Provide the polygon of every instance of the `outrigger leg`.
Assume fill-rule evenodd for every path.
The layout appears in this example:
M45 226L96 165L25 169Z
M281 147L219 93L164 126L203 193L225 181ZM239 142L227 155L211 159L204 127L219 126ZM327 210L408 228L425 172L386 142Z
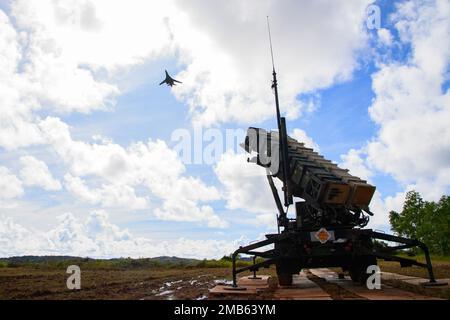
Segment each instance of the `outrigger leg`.
M273 250L270 250L262 252L251 251L274 243L285 237L277 235L268 239L254 243L244 247L240 247L233 253L232 258L232 271L233 281L232 286L227 288L231 290L244 290L247 288L239 287L237 284L237 274L248 270L256 272L260 268L264 267L266 268L275 263L275 260L273 256ZM244 267L237 269L236 264L236 260L239 254L242 253L248 254L254 256L254 261L253 265ZM256 256L262 257L268 259L259 263L255 263Z
M402 267L405 267L414 265L426 268L428 272L429 277L429 281L421 284L427 286L438 286L445 285L448 283L440 281L436 281L433 270L428 248L424 243L418 240L414 239L410 239L402 237L371 231L369 236L374 239L378 239L392 242L401 243L401 245L386 248L381 251L376 251L375 254L376 257L387 261L398 261ZM398 250L408 249L413 247L418 247L424 252L426 263L421 263L414 260L396 256L391 253Z

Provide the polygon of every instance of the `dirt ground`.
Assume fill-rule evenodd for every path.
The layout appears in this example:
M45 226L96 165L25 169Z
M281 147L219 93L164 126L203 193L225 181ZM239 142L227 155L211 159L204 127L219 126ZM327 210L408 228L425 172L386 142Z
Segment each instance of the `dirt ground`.
M57 270L53 269L47 270L20 267L16 268L0 268L0 299L83 299L154 299L158 300L173 299L201 299L208 293L208 289L215 285L215 280L220 280L229 277L230 270L218 268L198 269L174 269L154 268L131 270L108 270L104 269L86 270L81 270L81 290L69 291L66 286L67 277L66 270Z
M231 270L227 268L164 268L158 267L135 269L81 269L81 290L72 291L67 289L66 282L68 275L65 269L20 267L0 268L0 299L37 299L41 300L102 299L130 299L134 300L145 299L157 300L184 299L207 299L209 290L217 284L231 280ZM381 262L382 271L393 272L413 276L426 277L425 270L418 268L401 268L395 264ZM435 263L435 273L438 278L450 278L450 263ZM332 292L332 297L336 298L333 287L325 284L319 283L324 290ZM340 298L351 298L352 294L339 289ZM275 276L275 269L262 269L260 273L269 274ZM256 298L270 299L270 296ZM415 290L412 288L401 288L407 290Z

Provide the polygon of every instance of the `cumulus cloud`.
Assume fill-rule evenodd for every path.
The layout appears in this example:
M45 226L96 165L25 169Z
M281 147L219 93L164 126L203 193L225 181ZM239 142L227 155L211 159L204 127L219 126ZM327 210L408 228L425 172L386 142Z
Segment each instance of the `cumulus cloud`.
M97 77L98 70L107 70L110 76L127 67L164 56L176 57L186 68L179 76L185 84L173 90L181 101L188 104L196 122L206 125L230 121L250 122L263 120L272 115L272 96L266 86L270 72L265 16L270 12L278 52L284 52L277 61L280 76L282 104L291 118L297 117L304 104L295 98L300 92L307 93L349 78L357 65L356 52L365 46L366 35L363 25L366 6L372 1L342 1L330 3L314 1L299 3L289 0L282 3L253 1L243 4L238 1L215 3L204 1L166 1L157 5L144 1L58 1L17 1L12 2L12 14L22 33L20 39L12 26L8 23L8 40L15 40L16 50L7 53L13 58L9 70L20 62L24 64L22 73L17 76L26 80L30 86L29 92L39 101L60 112L87 112L108 107L119 92L117 86ZM20 58L20 48L26 49L27 59ZM320 33L323 37L310 37Z
M381 126L377 137L369 143L367 149L368 161L375 169L391 174L395 179L405 185L414 185L427 196L435 199L445 193L450 181L450 127L447 122L450 117L450 92L444 84L448 79L448 70L450 59L450 47L440 44L448 42L450 35L450 25L449 21L450 5L447 1L432 1L423 3L419 1L411 1L398 5L398 11L392 17L403 45L412 45L412 54L406 64L401 65L394 61L384 64L373 77L373 87L376 97L369 110L372 119Z
M47 244L44 236L42 235L35 234L29 230L18 224L10 217L7 218L2 216L0 220L0 256L3 257L30 254L35 251L38 255L44 249Z
M136 195L136 187L145 187L163 204L154 212L157 217L182 221L204 221L211 226L226 225L205 202L221 199L218 191L194 177L185 176L183 165L162 141L138 142L126 148L111 142L92 144L72 139L66 124L54 117L54 113L90 112L109 109L120 92L116 82L123 70L164 56L175 57L185 68L178 76L186 84L173 91L177 98L188 105L195 123L207 125L231 121L260 121L272 115L273 96L262 83L269 83L263 67L269 60L259 53L267 50L265 15L271 11L277 47L284 57L277 59L280 75L282 105L290 118L298 116L303 103L296 98L299 92L307 93L349 78L357 65L356 52L364 47L366 36L363 26L365 3L342 2L331 5L312 1L299 6L295 1L287 1L281 6L272 2L242 4L238 2L223 4L195 1L188 6L182 1L169 1L155 5L146 1L72 1L30 1L16 0L11 3L11 20L1 11L0 20L2 26L0 35L2 71L2 104L0 146L9 149L25 147L35 144L49 144L71 171L65 178L65 188L86 202L107 206L128 203L137 209L147 206L146 199ZM39 167L42 187L52 190L60 188L59 182L52 178L46 164L33 162L24 167L21 174L26 185L38 185L37 173L31 174L32 165ZM43 120L37 115L43 110L53 115ZM314 32L324 34L326 39L308 36ZM100 179L97 184L86 177ZM287 21L286 12L292 15ZM311 31L306 34L305 25Z
M278 212L271 189L268 182L265 169L253 163L249 163L247 159L250 155L242 153L235 153L231 150L222 155L220 159L214 167L214 171L222 187L222 193L228 209L244 211L247 214L240 216L239 221L250 225L268 227L273 227L277 225L276 216ZM301 129L294 129L290 136L293 138L318 151L319 149L318 145ZM279 192L280 199L284 199L281 193L282 184L279 179L274 178L274 182Z
M273 97L269 89L271 71L266 32L265 16L270 12L280 86L281 105L289 120L314 109L313 102L298 98L349 79L358 65L358 52L365 49L367 38L364 23L366 6L373 1L293 1L229 1L218 3L201 0L165 2L88 0L16 0L11 2L11 17L0 11L0 147L9 150L40 144L49 145L69 170L64 180L64 187L80 200L103 207L128 206L132 208L154 207L155 217L179 221L200 221L210 226L226 226L226 222L215 213L210 202L223 199L219 190L186 173L186 168L162 140L139 141L125 148L109 140L91 143L73 139L67 125L55 116L74 112L87 113L112 109L116 99L124 90L120 84L123 71L160 58L175 58L182 70L177 76L184 84L171 89L176 98L187 105L195 125L211 126L228 122L255 123L273 116ZM399 4L392 18L397 32L380 29L378 35L382 45L412 46L412 54L406 64L384 59L373 77L374 101L370 109L371 118L381 127L378 133L363 150L352 150L342 158L344 165L363 178L370 178L376 170L389 174L406 187L413 187L431 197L440 195L450 182L449 158L450 134L448 128L449 111L448 74L449 49L446 45L449 35L449 5L446 0L428 2L410 1ZM276 211L264 172L255 165L247 164L242 155L226 154L215 168L228 208L246 210L260 215L260 221L269 221L269 215ZM22 196L24 185L36 185L48 190L58 190L62 185L52 176L45 163L26 158L20 175L23 183L6 168L0 168L0 183L9 188L8 199ZM400 202L400 194L377 202L379 208ZM314 147L314 143L302 130L294 131L294 136ZM8 227L17 231L18 237L27 237L27 232L10 221ZM77 219L64 218L68 229L76 230ZM71 235L61 232L53 232L53 239ZM151 195L151 199L139 193L143 189ZM79 243L91 243L80 235ZM51 116L42 120L43 114Z
M59 41L41 20L49 22L54 21L55 16L53 11L47 9L52 2L48 1L39 2L13 1L11 5L11 14L14 19L15 26L5 13L0 10L0 103L2 110L0 117L0 148L13 149L42 143L42 139L36 123L39 119L35 112L42 110L61 113L76 112L88 113L93 110L108 109L113 103L113 99L119 92L116 86L101 80L95 76L93 71L82 66L83 62L74 58L76 53ZM66 40L73 44L75 39L69 37L65 34ZM55 28L60 31L64 32L63 28Z
M364 26L365 8L372 1L336 1L332 3L317 1L298 2L292 0L276 1L248 1L244 4L236 0L217 3L201 0L187 2L174 0L155 3L139 0L128 1L16 0L11 3L11 9L19 34L2 12L2 22L7 26L3 41L8 41L9 72L25 83L27 89L20 95L29 97L34 108L46 107L58 112L85 112L109 108L120 91L113 81L126 68L163 57L174 57L185 67L178 76L185 84L173 89L177 98L188 105L195 123L205 125L231 121L248 122L260 121L272 116L272 97L267 85L271 73L265 18L270 11L276 50L281 88L280 93L283 107L290 118L295 118L304 110L310 109L309 102L296 99L299 93L309 93L350 78L357 65L357 52L365 47L367 36ZM21 73L14 71L19 64ZM311 37L318 33L322 37Z
M399 3L396 11L390 18L398 34L397 43L403 51L411 47L411 53L405 62L394 60L390 57L379 63L379 69L372 77L372 86L375 96L369 111L371 118L380 127L377 135L360 150L350 150L348 154L342 157L344 166L363 178L370 178L378 172L391 175L406 190L382 199L380 194L376 193L372 205L376 214L380 214L384 219L384 225L388 225L387 212L400 209L406 191L414 189L422 193L425 198L435 200L448 191L450 178L450 127L448 121L450 117L450 92L447 83L449 79L450 46L442 45L450 40L450 5L448 1L435 1L410 1ZM383 219L377 219L379 224L383 224Z
M133 236L128 230L122 229L109 221L108 213L101 211L93 211L86 220L80 220L70 213L64 214L58 217L58 225L46 232L25 228L10 218L0 219L0 257L19 255L56 255L87 256L95 258L130 257L135 258L143 257L172 256L201 259L206 258L218 258L231 253L244 241L240 238L235 241L213 240L196 240L181 238L171 241L161 241L154 239Z
M186 168L178 157L176 152L172 150L162 140L132 143L127 149L108 140L99 143L90 143L74 140L67 125L58 118L49 117L40 122L40 128L47 142L70 169L71 173L65 176L65 188L81 199L92 204L100 204L106 207L114 206L129 207L133 209L144 209L149 205L146 198L136 196L135 189L142 186L153 196L162 201L162 205L154 210L154 215L160 219L180 221L201 221L212 227L226 227L226 222L214 213L213 208L202 203L221 199L216 187L206 185L199 179L185 174ZM104 182L100 187L90 186L82 177L95 177Z
M8 125L2 126L0 145L6 148L16 148L43 142L35 124L38 119L35 112L42 109L60 113L77 112L87 113L110 108L120 91L116 83L124 69L163 57L175 57L185 68L178 76L185 83L173 91L180 100L188 105L195 123L210 125L228 121L251 122L260 121L272 116L272 97L266 85L271 67L263 68L268 62L265 16L270 11L278 52L284 52L277 61L280 75L282 105L290 118L297 117L302 108L310 109L309 103L297 99L298 94L311 92L349 78L357 65L357 52L366 45L366 33L363 25L365 9L370 0L356 2L342 1L330 3L311 1L300 4L295 1L287 0L283 3L252 1L243 5L238 1L215 3L200 0L187 3L180 1L166 1L157 5L146 1L84 1L17 0L11 2L11 15L14 19L14 25L4 13L0 14L1 31L0 35L2 70L2 90L9 94L1 95L3 111L0 121ZM317 33L323 37L310 37Z
M22 196L24 192L23 188L22 183L8 168L4 167L0 167L0 200L13 199Z
M35 158L31 156L25 156L20 158L20 161L23 167L20 172L20 175L24 185L27 186L38 186L48 191L56 191L61 189L61 185L59 181L54 178L50 172L46 163Z
M309 108L308 103L297 99L298 93L310 93L316 90L350 78L353 70L357 67L357 52L365 46L366 34L363 24L365 17L365 8L372 1L335 1L331 3L322 1L248 1L244 3L240 1L214 2L200 0L188 2L178 0L177 4L188 16L187 28L181 28L177 20L169 19L177 42L182 51L182 60L188 67L178 75L185 85L173 89L176 95L181 101L187 102L194 117L194 122L205 125L231 121L244 123L261 121L273 116L273 97L268 87L271 75L270 59L265 18L270 11L273 32L277 67L279 74L281 105L289 118L296 118L303 111Z
M196 203L191 200L187 199L174 198L172 199L167 199L163 204L162 208L157 208L154 213L158 218L162 220L185 221L206 221L207 226L217 228L223 228L228 227L228 222L222 219L214 213L214 209L210 206L207 205L197 206Z
M30 89L29 82L25 79L17 74L17 68L22 56L21 47L19 41L20 35L12 25L10 19L4 12L0 10L0 104L1 108L0 117L0 147L11 149L21 147L40 142L39 130L34 122L34 118L30 112L34 99L27 94Z
M247 156L244 154L236 154L230 151L222 155L221 159L214 168L215 173L223 187L223 193L227 204L227 208L244 210L251 213L257 214L256 220L258 224L263 224L267 222L272 223L277 209L267 179L265 170L255 164L247 162ZM279 183L276 178L274 183L279 187Z
M373 172L368 167L365 161L362 157L364 152L360 150L351 149L347 154L341 156L342 161L339 166L350 171L350 174L354 175L364 180L369 181L372 176L373 176Z
M148 208L148 200L145 198L136 196L135 191L133 188L127 185L115 184L109 184L103 185L99 188L90 189L82 179L78 177L74 177L69 174L64 175L65 184L65 188L80 200L95 205L99 204L104 207L114 207L125 208L133 210L144 209Z
M385 46L391 46L393 42L393 38L391 32L389 31L390 30L385 28L381 28L377 30L377 33L380 44L384 45Z
M33 0L29 1L17 0L12 3L12 15L16 18L18 26L30 32L35 39L33 44L42 51L50 51L65 64L75 63L81 65L87 65L96 69L105 68L109 71L117 70L124 66L135 65L140 63L149 58L155 58L167 53L170 46L171 36L167 23L168 16L178 16L172 1L167 1L156 4L147 1L137 0L126 1L88 0L77 1L73 0L52 1L48 0Z
M316 152L320 152L320 147L315 143L311 137L309 137L305 131L297 128L293 130L293 132L289 135L293 138L300 142L305 144L306 147L314 149Z

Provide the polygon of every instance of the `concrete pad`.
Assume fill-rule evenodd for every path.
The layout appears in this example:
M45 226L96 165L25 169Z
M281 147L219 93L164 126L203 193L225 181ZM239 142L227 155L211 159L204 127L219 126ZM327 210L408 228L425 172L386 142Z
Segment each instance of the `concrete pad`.
M429 281L429 279L422 278L418 277L407 276L394 273L384 272L381 273L382 280L398 280L411 285L420 286ZM447 282L447 285L439 286L427 286L426 288L439 290L440 289L446 289L450 288L450 278L445 278L447 279L437 279L437 281Z
M274 277L266 276L259 276L263 279L252 279L248 277L242 277L237 280L239 286L247 290L229 290L230 287L225 285L219 285L209 290L211 295L230 295L238 297L253 295L266 291L273 291L273 296L275 299L286 300L331 300L330 296L316 284L307 278L306 274L302 273L299 275L293 275L293 285L288 287L278 287Z
M287 288L306 288L304 289L311 288L318 288L318 285L316 284L312 281L308 279L306 274L303 270L299 275L293 275L293 286Z
M419 279L412 279L402 280L405 282L409 284L415 285L419 285L421 286L429 281L429 279L417 278ZM444 278L446 279L437 279L438 282L442 282L447 283L446 285L432 286L426 286L426 288L435 289L445 289L450 287L450 279L448 278Z
M250 277L242 277L237 280L238 287L245 288L245 290L230 290L230 285L218 285L213 288L209 290L210 294L215 295L232 295L241 296L250 295L254 295L261 291L276 287L275 279L268 275L257 276L261 279L253 279Z
M349 277L346 277L346 279L339 279L338 274L328 269L311 269L310 272L315 275L330 282L335 284L352 293L358 296L371 300L441 300L439 299L414 293L408 291L395 288L391 286L386 285L382 285L380 290L369 290L367 287L353 283Z
M335 272L330 270L331 269L323 268L319 268L315 269L309 269L310 272L316 276L317 276L326 280L326 279L330 279L334 280L335 279L339 279L339 275Z
M382 279L391 280L404 280L421 279L425 281L426 281L425 279L416 277L403 275L394 273L385 272L381 272Z
M274 297L278 299L287 300L332 300L329 294L327 293L316 284L312 281L307 278L306 274L302 271L299 275L293 275L293 285L288 287L279 287L274 293Z
M266 291L273 291L273 298L283 300L331 300L330 295L322 289L315 283L307 278L306 273L302 271L299 275L293 275L293 285L288 287L277 286L274 278L267 275L259 276L262 279L251 279L251 277L242 277L238 279L238 285L247 289L245 290L229 290L227 285L219 285L209 290L211 295L229 295L239 297L243 297L260 293ZM310 269L311 273L331 283L335 284L358 297L371 300L441 300L436 298L418 294L404 290L398 289L391 286L382 284L382 290L369 290L367 287L353 283L348 275L344 279L340 279L337 273L326 268L319 268L317 269ZM427 281L426 279L395 274L387 273L382 273L382 279L397 280L405 281L407 283L415 283Z
M355 294L370 300L440 300L440 299L422 295L407 291L399 289L386 285L382 285L381 290L370 290L363 286L351 285L347 283L342 285L343 288Z
M282 299L296 300L303 299L307 300L310 299L318 299L331 300L331 297L324 291L320 288L305 289L287 288L280 288L275 291L274 296L275 298Z
M242 277L237 280L238 287L239 286L257 286L262 287L267 286L271 277L267 275L257 276L261 279L253 279L252 276L248 277Z
M240 296L253 295L257 294L257 289L255 288L250 288L246 287L245 290L229 290L230 286L224 285L218 285L213 288L209 290L209 293L213 295L227 295Z

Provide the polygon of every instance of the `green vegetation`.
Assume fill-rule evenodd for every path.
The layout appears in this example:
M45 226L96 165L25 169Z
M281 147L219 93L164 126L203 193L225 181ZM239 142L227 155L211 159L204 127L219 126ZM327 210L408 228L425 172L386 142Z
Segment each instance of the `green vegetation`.
M430 257L434 265L434 263L450 264L450 256L444 256L433 254L431 254ZM423 253L419 252L419 253L414 255L414 259L418 261L419 262L426 263L426 261L425 257ZM407 254L399 254L399 256L407 258L411 258L411 256L406 253Z
M143 258L139 259L126 258L112 259L97 259L61 256L50 256L44 257L28 256L26 257L16 257L0 259L0 268L15 268L24 267L38 269L59 269L66 268L70 265L78 265L81 269L100 270L119 270L157 268L159 267L168 268L231 268L232 264L231 257L226 256L218 260L206 260L187 259L172 257ZM240 267L251 265L252 261L237 259L237 266Z
M26 257L16 257L0 259L0 266L12 268L25 267L40 269L58 269L65 268L70 265L77 265L83 268L95 270L104 269L134 269L151 268L163 266L167 268L176 267L183 267L194 266L199 260L177 258L173 257L165 257L138 259L125 258L115 259L97 259L74 257L48 256L41 257L33 256L28 256Z
M205 259L200 262L196 265L196 267L203 268L231 268L232 266L232 260L231 256L225 256L218 260L209 260ZM238 267L243 267L248 266L253 264L253 261L249 260L245 260L238 256L236 263L237 268ZM256 263L263 261L260 257L259 259L257 259Z
M442 256L450 256L450 196L444 196L437 202L432 202L424 201L419 193L415 191L410 191L407 194L403 209L400 213L391 210L389 217L392 230L401 236L417 239L425 243L428 247L431 253ZM416 254L416 251L411 252Z

